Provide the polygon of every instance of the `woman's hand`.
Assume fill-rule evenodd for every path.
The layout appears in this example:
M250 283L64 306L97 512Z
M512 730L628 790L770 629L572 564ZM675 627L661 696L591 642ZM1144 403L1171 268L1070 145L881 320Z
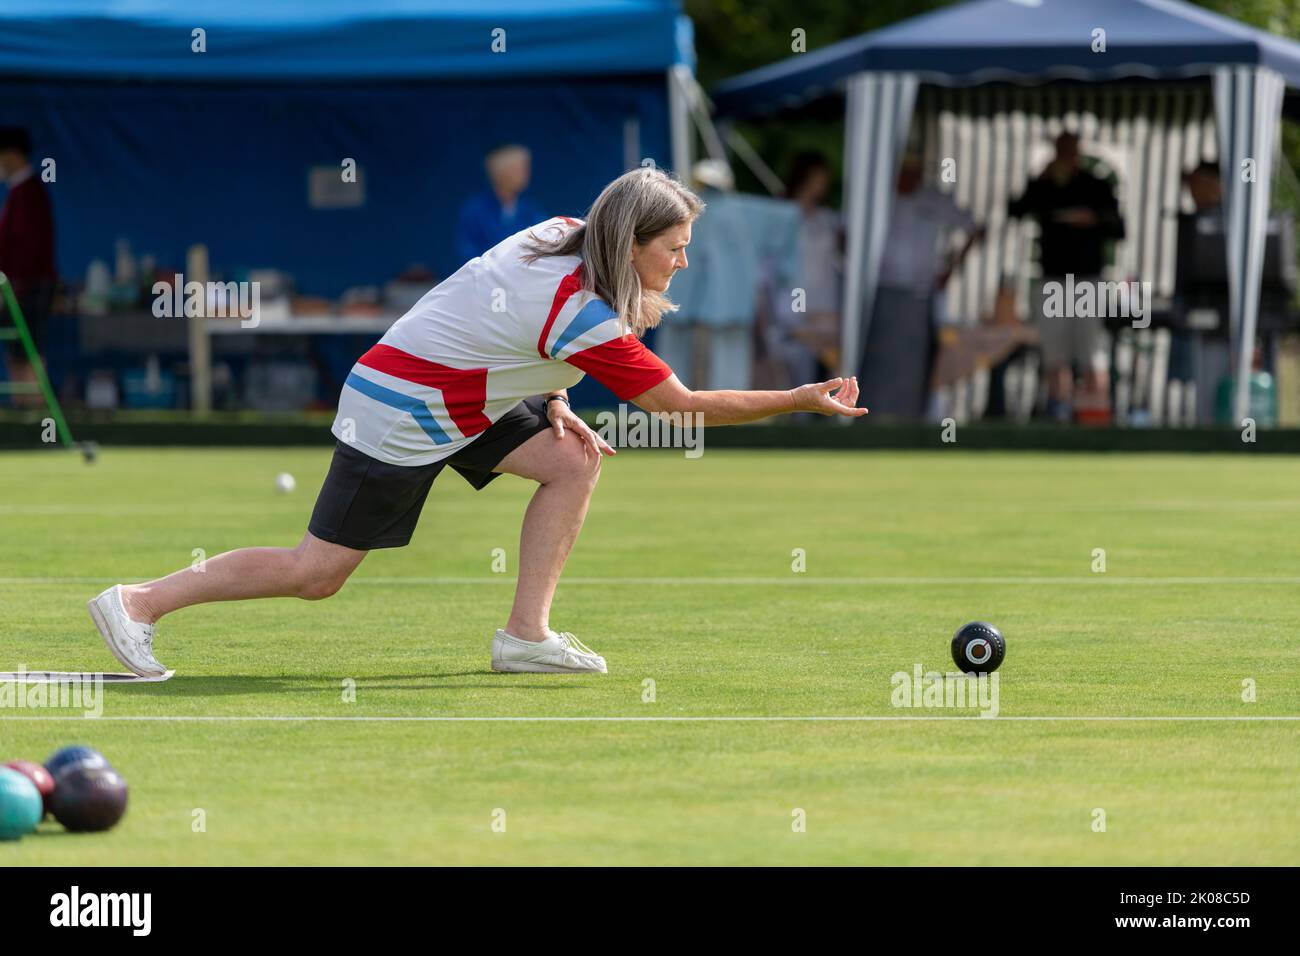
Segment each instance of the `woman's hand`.
M868 409L856 407L859 393L856 375L848 379L836 378L825 382L808 384L790 390L795 407L792 411L801 411L814 412L827 416L837 414L852 417L860 417L868 413Z
M557 439L563 439L567 429L584 442L598 458L603 454L615 455L616 451L609 445L579 417L573 412L565 401L558 400L547 403L547 415ZM586 456L586 449L584 449L584 459Z

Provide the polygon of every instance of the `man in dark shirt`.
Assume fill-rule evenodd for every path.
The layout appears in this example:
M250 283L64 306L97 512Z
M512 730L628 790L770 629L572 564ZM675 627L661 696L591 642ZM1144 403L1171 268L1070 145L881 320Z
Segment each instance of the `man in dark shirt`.
M25 129L3 128L0 132L0 178L9 186L0 210L0 269L8 278L39 351L43 350L46 324L53 296L55 281L53 216L48 194L31 166L31 138ZM11 368L26 370L26 358L20 342L10 341ZM12 319L0 301L1 328L13 328Z
M1200 333L1187 328L1188 311L1210 309L1219 314L1221 322L1227 324L1228 310L1225 262L1210 275L1198 270L1197 263L1205 257L1196 253L1203 242L1221 257L1224 249L1224 226L1219 165L1213 162L1203 162L1183 177L1195 207L1195 212L1178 214L1177 253L1175 268L1175 302L1183 322L1171 330L1168 380L1183 382L1184 408L1179 411L1184 421L1194 423L1198 415L1195 381L1199 378ZM1199 400L1204 411L1208 412L1206 395Z
M1187 287L1200 281L1210 283L1219 278L1226 278L1226 265L1220 269L1221 276L1198 275L1195 266L1198 241L1202 235L1222 236L1224 229L1220 176L1218 163L1204 161L1182 178L1196 207L1193 213L1178 213L1177 256L1175 266L1175 290L1181 295L1186 293ZM1226 314L1228 304L1223 300L1221 311ZM1216 246L1221 249L1223 240L1219 238Z
M1098 392L1106 390L1107 370L1097 367L1094 359L1103 326L1102 316L1045 315L1043 284L1056 282L1065 287L1067 275L1073 275L1075 287L1084 282L1098 282L1105 262L1105 242L1124 237L1124 226L1111 185L1080 167L1078 137L1068 131L1057 136L1055 157L1039 177L1030 182L1023 195L1009 203L1008 214L1013 217L1033 216L1040 226L1040 260L1042 279L1031 294L1031 311L1037 319L1044 365L1055 414L1068 417L1074 378L1072 368L1076 364L1084 371L1091 389Z

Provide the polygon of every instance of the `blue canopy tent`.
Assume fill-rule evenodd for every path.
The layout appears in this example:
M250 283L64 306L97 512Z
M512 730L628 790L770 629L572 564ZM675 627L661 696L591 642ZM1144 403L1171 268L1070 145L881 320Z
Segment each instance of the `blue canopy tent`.
M681 148L673 140L674 71L693 69L691 26L676 0L443 0L239 0L197 5L164 0L9 0L0 7L0 124L30 128L39 162L52 158L58 263L63 276L81 276L93 258L109 259L118 236L165 264L183 265L190 244L205 243L213 265L229 271L270 266L292 274L301 293L334 297L350 286L379 285L413 262L445 275L457 268L453 237L458 208L468 194L486 188L482 157L501 142L521 142L533 151L532 197L549 213L584 212L603 184L648 157L670 169ZM313 199L312 171L339 170L344 158L354 159L365 185L362 205L320 203Z
M1235 420L1246 417L1249 373L1257 320L1270 187L1281 113L1300 115L1300 76L1300 45L1175 0L970 0L756 70L720 84L712 93L717 114L722 118L761 115L797 108L832 95L846 96L845 194L848 240L843 331L843 374L852 374L861 343L859 316L871 314L898 163L921 95L927 108L926 152L935 153L938 110L980 115L992 133L969 165L993 176L988 153L1004 161L1020 159L1014 114L1090 119L1126 148L1138 168L1139 190L1156 193L1204 153L1217 153L1222 175L1228 258L1229 314L1236 368ZM1131 264L1142 269L1170 253L1163 226L1143 219ZM1244 182L1240 171L1253 159L1253 177ZM1218 142L1200 140L1214 129ZM996 260L985 273L996 280Z

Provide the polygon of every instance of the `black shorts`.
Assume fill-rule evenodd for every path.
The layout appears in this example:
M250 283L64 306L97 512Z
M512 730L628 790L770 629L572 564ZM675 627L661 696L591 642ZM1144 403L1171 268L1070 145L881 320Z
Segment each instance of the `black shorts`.
M521 402L455 454L429 465L399 466L378 460L339 440L307 530L317 538L358 550L402 547L409 543L432 482L443 468L449 465L479 491L501 474L492 471L509 453L534 435L550 428L542 396L534 396Z

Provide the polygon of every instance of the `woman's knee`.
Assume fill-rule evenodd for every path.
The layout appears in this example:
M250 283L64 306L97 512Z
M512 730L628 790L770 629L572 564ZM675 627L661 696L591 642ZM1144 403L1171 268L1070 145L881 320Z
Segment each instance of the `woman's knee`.
M366 553L327 542L308 535L296 550L295 592L298 597L307 600L321 600L336 594L346 582Z
M348 575L318 573L306 576L298 583L297 596L302 599L311 601L320 600L333 596L340 590L347 579Z
M526 442L508 454L494 470L520 476L544 485L578 480L589 482L594 486L600 470L600 455L592 450L578 435L569 430L562 439L556 437L553 431L543 431L533 436Z
M601 467L601 455L593 450L575 434L570 433L556 443L556 458L548 481L565 481L587 483L594 486L599 478Z

